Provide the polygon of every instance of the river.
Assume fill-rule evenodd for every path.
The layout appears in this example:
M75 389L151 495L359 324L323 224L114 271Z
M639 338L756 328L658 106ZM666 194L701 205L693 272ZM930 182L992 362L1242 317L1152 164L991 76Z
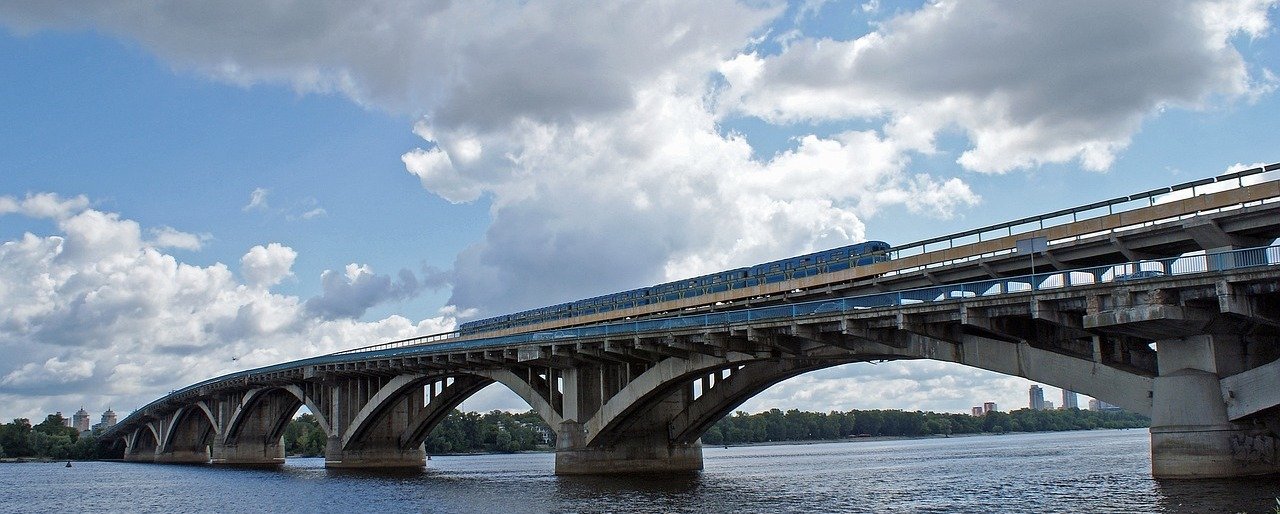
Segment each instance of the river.
M111 462L53 463L0 464L0 510L7 512L561 512L1133 512L1273 512L1280 489L1280 477L1203 481L1156 481L1149 476L1148 433L1142 429L734 447L705 447L705 471L683 476L555 477L552 453L433 457L421 473L378 473L325 470L322 459L290 459L280 471Z

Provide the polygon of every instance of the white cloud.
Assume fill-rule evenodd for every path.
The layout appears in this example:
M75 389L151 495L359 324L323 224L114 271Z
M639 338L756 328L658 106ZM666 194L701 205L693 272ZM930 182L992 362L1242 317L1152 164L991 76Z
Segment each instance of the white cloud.
M278 243L270 243L265 246L259 245L252 247L241 259L241 273L247 284L265 288L278 284L284 279L293 275L291 269L298 255L293 249Z
M321 274L322 295L307 300L306 309L312 314L326 319L341 318L359 318L372 306L391 300L403 300L417 295L423 287L411 271L402 269L395 280L388 276L374 274L368 266L353 263L347 265L343 274L328 269Z
M41 193L37 194L28 194L21 200L11 197L0 197L0 215L15 213L34 218L61 220L65 219L88 208L89 204L88 198L82 195L71 198L63 198L58 195L50 193Z
M324 216L328 213L325 209L317 207L302 213L299 217L304 220L308 220Z
M883 119L890 134L909 126L909 148L933 152L933 138L941 131L958 126L972 145L957 161L967 169L997 173L1049 163L1075 161L1087 169L1106 170L1147 117L1166 107L1202 108L1217 98L1247 98L1258 88L1274 88L1266 71L1261 82L1250 76L1243 58L1227 39L1241 33L1257 37L1270 30L1267 13L1272 1L1095 2L1075 3L1002 2L994 1L934 2L884 23L879 30L853 40L808 39L792 41L781 54L764 57L741 55L727 60L721 69L730 84L719 101L724 114L752 115L774 122L820 121L854 118Z
M180 231L171 227L164 226L148 230L152 237L150 244L157 248L173 248L193 251L197 251L201 249L204 242L212 237L206 234L202 235L196 235Z
M221 262L206 266L190 265L164 252L158 240L144 241L138 222L84 207L88 202L51 195L34 195L40 205L60 208L23 208L24 215L59 217L57 235L29 234L0 243L0 356L0 403L10 415L41 416L43 411L67 410L67 404L113 405L124 413L170 390L216 375L384 341L450 330L454 325L452 310L416 323L399 315L368 322L347 319L328 321L310 314L298 297L270 293L266 288L288 276L297 252L276 243L253 247L241 261L244 284ZM10 197L0 197L0 207L15 213L14 205L33 205ZM147 232L165 234L164 227Z
M267 200L270 193L269 190L262 188L256 188L251 192L250 201L242 209L243 211L258 210L266 210L268 206Z

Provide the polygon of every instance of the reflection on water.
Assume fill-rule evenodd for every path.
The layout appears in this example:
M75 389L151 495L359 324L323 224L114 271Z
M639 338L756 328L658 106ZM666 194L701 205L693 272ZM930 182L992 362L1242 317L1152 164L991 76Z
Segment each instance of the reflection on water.
M291 459L281 470L249 470L218 467L106 463L0 465L0 511L283 512L383 511L444 512L999 512L1270 512L1280 491L1277 477L1206 481L1157 481L1150 478L1147 432L1130 430L723 448L705 448L705 471L691 474L614 477L555 477L553 454L436 456L420 472L396 473L324 469L322 459Z

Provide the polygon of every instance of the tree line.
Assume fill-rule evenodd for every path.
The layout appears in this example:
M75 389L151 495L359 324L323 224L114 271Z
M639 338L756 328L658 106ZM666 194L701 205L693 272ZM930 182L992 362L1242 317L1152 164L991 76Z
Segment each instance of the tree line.
M435 427L425 441L426 452L432 454L488 452L493 453L508 453L550 448L554 443L554 432L532 411L516 414L495 410L488 413L464 412L455 409ZM312 414L303 414L291 422L284 432L283 441L287 455L311 457L324 455L327 437Z
M66 419L58 414L50 414L40 423L33 426L28 418L18 418L9 423L0 425L0 458L22 458L68 460L84 460L108 458L120 458L119 450L101 446L92 434L83 437L74 427L66 426Z
M740 411L719 421L702 436L703 443L712 445L811 440L828 440L862 436L919 436L961 434L1084 430L1102 428L1144 428L1149 426L1149 419L1140 415L1121 411L1106 412L1071 409L1041 411L1024 409L1007 412L991 412L984 416L899 410L851 410L846 412L834 411L827 413L772 409L763 413L751 414Z
M1102 412L1072 409L1045 411L1022 409L1009 412L993 412L984 416L899 410L867 410L833 411L827 413L774 409L754 415L739 411L718 421L702 437L703 443L711 445L838 439L863 436L908 436L1130 428L1149 427L1149 418L1122 411ZM427 437L425 447L429 454L489 452L506 453L554 448L555 434L532 410L515 414L497 410L486 413L464 412L454 409ZM66 460L83 460L121 457L121 449L99 444L92 434L83 437L59 415L53 413L34 427L28 419L20 418L0 426L0 457ZM312 414L303 414L287 425L283 437L286 453L292 456L324 456L328 437Z

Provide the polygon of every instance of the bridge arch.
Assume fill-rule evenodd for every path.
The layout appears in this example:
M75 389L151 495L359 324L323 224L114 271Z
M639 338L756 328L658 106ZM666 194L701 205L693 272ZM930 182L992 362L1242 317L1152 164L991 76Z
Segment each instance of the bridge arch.
M672 445L693 445L714 423L751 398L770 387L798 375L843 364L875 360L931 360L951 363L1018 377L1088 395L1143 415L1150 415L1152 378L1118 370L1083 358L1037 348L1025 341L1008 341L957 333L952 341L922 334L909 334L890 343L867 339L818 348L801 356L763 358L745 353L727 352L724 357L696 354L683 358L665 358L606 400L584 423L584 448L609 448L640 433L664 432ZM694 383L701 382L700 395L693 395Z
M164 439L159 447L159 453L163 455L202 462L208 459L208 448L219 432L217 422L212 412L203 400L181 407L171 415Z
M222 440L228 442L244 437L260 437L266 440L279 440L285 427L305 400L288 387L265 387L246 391L229 418Z

